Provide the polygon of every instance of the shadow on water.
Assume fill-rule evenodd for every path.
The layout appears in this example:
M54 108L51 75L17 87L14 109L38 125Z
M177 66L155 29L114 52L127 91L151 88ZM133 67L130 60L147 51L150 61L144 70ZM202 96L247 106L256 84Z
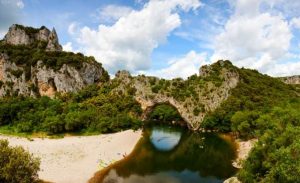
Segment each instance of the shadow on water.
M212 133L197 133L188 131L181 128L171 127L154 126L145 128L143 132L143 136L138 143L131 154L125 158L98 172L95 175L90 181L90 183L173 183L177 183L222 182L227 178L235 174L237 170L231 165L232 161L235 157L235 147L233 142L229 140L225 140L220 135Z

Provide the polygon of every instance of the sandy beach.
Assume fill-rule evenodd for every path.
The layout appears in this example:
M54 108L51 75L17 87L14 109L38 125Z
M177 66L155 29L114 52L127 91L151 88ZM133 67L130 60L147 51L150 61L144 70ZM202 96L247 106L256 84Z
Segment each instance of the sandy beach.
M67 137L60 139L35 138L31 140L24 138L0 135L0 139L7 139L11 146L22 146L35 156L41 158L41 170L39 174L40 179L47 181L58 183L85 183L98 171L111 163L121 159L132 151L135 145L142 136L142 132L140 131L127 130L119 133L91 136L85 136Z

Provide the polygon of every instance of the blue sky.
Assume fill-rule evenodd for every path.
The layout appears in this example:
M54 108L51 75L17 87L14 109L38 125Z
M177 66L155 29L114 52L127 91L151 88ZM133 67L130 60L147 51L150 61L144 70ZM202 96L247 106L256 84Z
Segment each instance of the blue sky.
M16 23L37 27L44 25L50 28L55 27L61 43L66 51L82 52L95 57L112 74L121 69L129 70L134 74L147 74L167 78L181 77L185 78L196 73L201 65L213 63L219 59L230 59L236 66L252 68L273 76L295 75L300 73L300 42L299 38L300 32L300 1L290 0L149 0L68 0L0 0L0 37L4 36L11 24Z

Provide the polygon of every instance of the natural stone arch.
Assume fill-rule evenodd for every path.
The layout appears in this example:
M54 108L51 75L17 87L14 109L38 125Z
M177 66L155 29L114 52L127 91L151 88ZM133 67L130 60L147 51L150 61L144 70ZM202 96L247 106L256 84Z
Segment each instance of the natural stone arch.
M164 95L161 95L157 94L153 99L149 99L146 97L144 98L140 97L136 97L137 102L139 102L143 111L142 118L142 120L146 120L149 114L154 108L156 106L160 104L167 104L175 108L178 112L181 117L186 123L189 128L195 130L199 129L199 125L191 122L191 118L204 118L204 115L201 114L197 116L192 116L190 112L188 110L184 105L184 103L176 101L173 97L168 97Z
M185 92L181 90L182 86L178 86L177 84L183 84L188 80L179 79L167 80L149 76L149 77L142 75L136 76L132 76L126 71L119 71L116 75L115 81L119 83L118 87L114 89L116 92L121 91L126 93L126 90L130 90L134 89L134 93L133 96L140 105L144 113L143 118L156 104L167 103L175 107L187 125L191 130L199 130L204 119L207 114L217 109L221 104L224 101L230 96L230 91L237 86L239 79L239 74L233 65L227 61L220 61L215 64L201 67L199 76L193 76L202 80L201 84L194 83L193 87L196 94L192 96L190 95L184 95L182 98L172 94L172 91L176 93ZM161 81L162 81L165 88L167 81L169 84L167 88L162 89L160 85L160 90L156 90L155 86L159 86ZM215 81L217 75L221 82L221 83ZM176 85L173 85L174 82Z

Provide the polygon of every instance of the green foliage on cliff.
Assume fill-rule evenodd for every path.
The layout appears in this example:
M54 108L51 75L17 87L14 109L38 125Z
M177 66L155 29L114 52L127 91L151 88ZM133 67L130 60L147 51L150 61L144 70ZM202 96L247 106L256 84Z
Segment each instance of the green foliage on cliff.
M18 133L23 132L29 133L34 132L46 132L52 134L71 132L89 132L106 133L119 131L125 129L134 128L138 128L141 124L137 117L141 114L141 109L139 105L132 96L115 94L110 90L112 89L108 83L107 86L99 87L94 84L75 94L70 94L59 96L55 99L51 99L47 97L33 98L26 97L4 98L0 100L0 126L7 126L11 130Z
M40 160L36 158L35 158L21 147L10 147L7 140L0 140L0 182L5 183L33 183L38 181L38 171L40 170L39 165L40 167Z
M209 113L202 124L202 128L217 129L223 131L230 131L232 130L246 136L251 136L251 131L249 134L248 132L256 128L256 124L253 124L253 120L256 118L257 114L268 112L270 110L275 106L277 106L284 102L285 102L297 97L295 87L286 84L277 79L271 77L266 75L263 75L254 70L247 69L238 69L240 82L238 83L237 87L231 90L231 94L225 102L223 102L219 108L213 112ZM239 120L239 118L242 118L241 115L246 115L247 120Z
M26 34L32 36L32 35L37 33L41 30L47 28L45 26L41 26L40 28L27 27L22 25L16 24L16 28L20 29L25 30Z

